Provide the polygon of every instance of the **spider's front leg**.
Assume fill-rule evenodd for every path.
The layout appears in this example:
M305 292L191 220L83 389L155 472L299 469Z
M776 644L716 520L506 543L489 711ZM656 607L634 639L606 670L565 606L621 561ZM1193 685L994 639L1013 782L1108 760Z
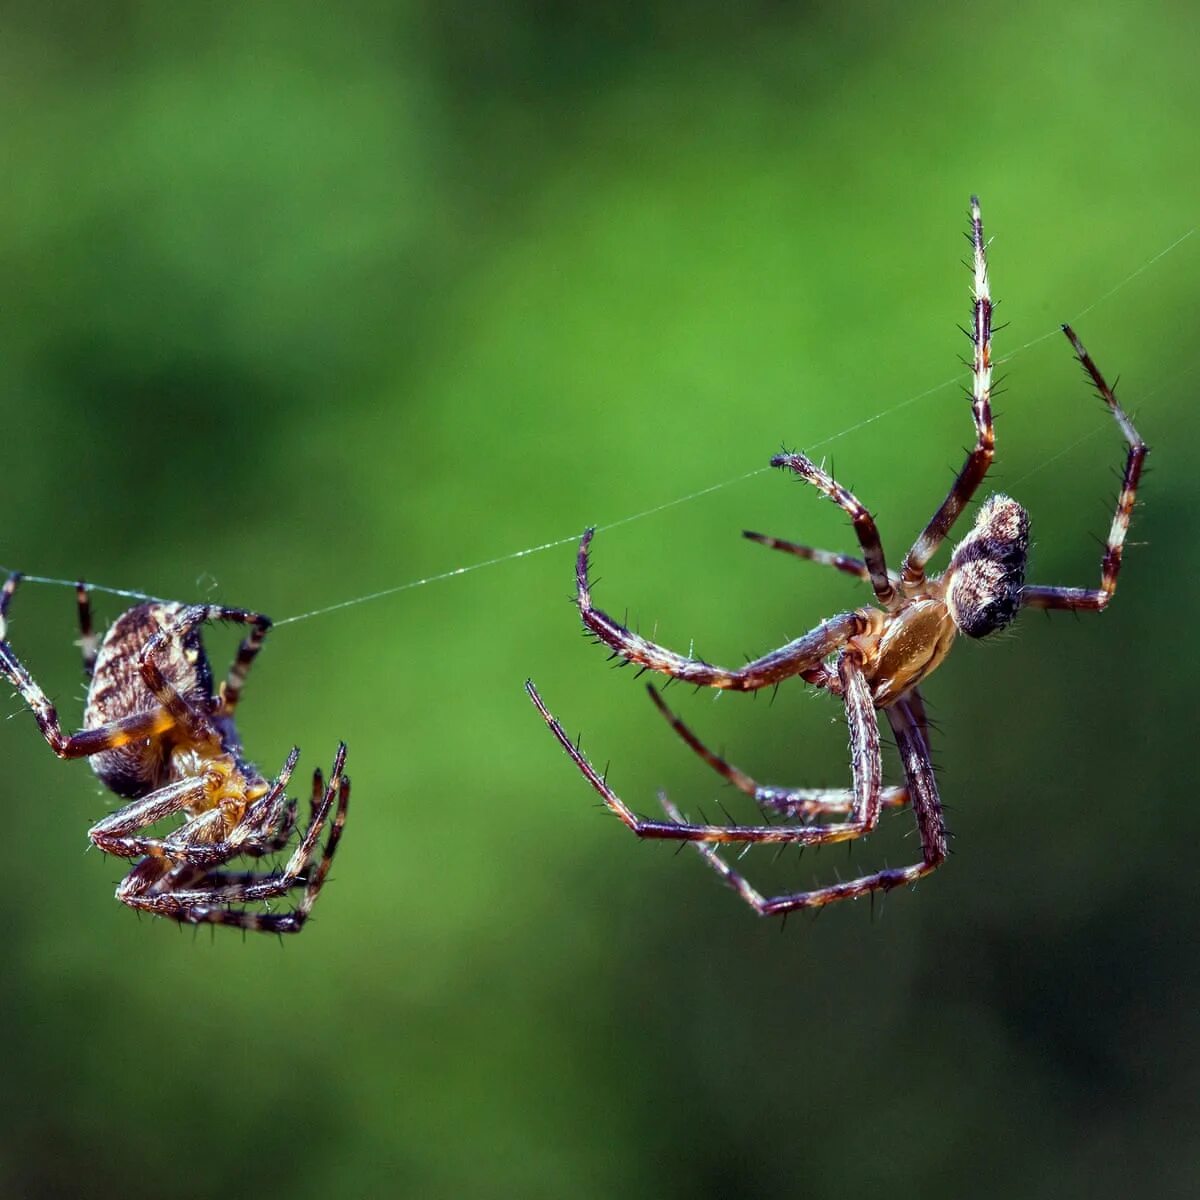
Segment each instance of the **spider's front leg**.
M852 840L872 831L879 822L881 803L881 769L878 729L870 689L857 656L847 651L838 659L838 675L852 734L854 787L854 801L849 822L825 825L717 825L686 822L673 809L667 822L639 817L606 783L546 707L531 680L526 682L526 691L558 742L611 811L639 838L705 843L792 844L813 845Z
M181 780L163 787L120 808L92 826L88 831L89 840L103 852L126 858L150 855L160 858L166 857L166 842L162 839L135 836L138 831L203 802L207 786L204 777Z
M54 753L61 758L85 757L157 735L171 728L176 723L171 714L160 708L132 714L97 727L70 734L63 733L55 707L13 651L7 639L8 607L23 575L13 572L0 590L0 672L17 691L34 715L42 735ZM88 663L87 650L85 645L85 667Z
M802 453L783 453L772 458L770 466L790 469L840 507L850 517L863 554L862 562L771 539L764 539L760 536L747 534L752 539L840 569L849 573L857 573L871 583L879 603L886 608L893 606L897 596L896 581L887 568L885 555L874 519L857 497Z
M971 399L976 441L945 499L907 554L901 569L902 583L909 594L921 587L925 580L925 568L984 479L993 460L995 440L990 402L992 381L991 339L993 307L990 292L985 240L978 198L973 196L970 203L971 228L968 236L973 248L973 321L969 335L973 348Z
M744 691L757 690L798 675L814 685L837 690L837 681L823 661L852 637L867 630L867 619L859 613L847 613L831 618L800 638L737 669L727 669L682 655L641 637L592 605L589 580L589 548L595 529L588 529L581 540L576 563L577 602L584 625L619 656L628 661L698 686Z
M823 888L766 898L722 859L713 846L700 843L696 847L713 869L760 915L781 915L797 909L818 908L831 903L914 883L937 868L948 855L947 837L941 805L934 778L919 698L912 703L906 698L885 710L900 750L923 851L922 861L909 867L884 870ZM677 821L682 819L678 811L665 796L659 796L668 815ZM873 712L870 719L877 733L877 721ZM856 733L852 725L852 745Z
M792 818L810 820L822 814L853 812L856 801L854 790L843 788L784 788L761 785L743 771L709 749L683 721L669 709L655 688L648 685L647 690L656 707L683 741L707 764L736 788L752 798L760 807L772 809ZM902 808L909 803L908 788L901 786L883 787L880 793L881 806L888 808Z
M1120 428L1128 447L1124 469L1122 486L1102 559L1100 587L1096 589L1063 587L1027 586L1022 590L1023 606L1045 609L1103 611L1115 593L1126 538L1130 525L1139 481L1148 449L1118 402L1113 389L1108 385L1084 347L1070 326L1064 324L1063 331L1073 346L1077 358L1091 379Z

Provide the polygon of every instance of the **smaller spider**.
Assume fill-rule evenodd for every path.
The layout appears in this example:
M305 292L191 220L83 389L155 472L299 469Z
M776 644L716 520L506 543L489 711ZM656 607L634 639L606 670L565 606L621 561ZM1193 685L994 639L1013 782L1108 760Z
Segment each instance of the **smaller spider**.
M268 781L244 756L233 718L244 681L272 623L264 615L222 606L151 601L131 607L116 620L102 640L94 633L89 593L84 582L76 587L84 670L89 683L82 731L64 735L54 707L12 650L7 639L8 608L22 575L13 573L0 591L0 670L28 704L48 745L61 758L89 757L95 774L108 789L130 802L92 827L87 835L102 851L137 861L116 889L116 898L135 909L194 925L208 923L283 934L302 929L327 875L344 826L351 786L343 771L347 747L339 745L328 784L314 771L310 822L286 866L276 874L220 870L239 855L258 857L285 849L295 828L296 802L284 795L300 753L293 747L275 781ZM224 683L214 692L212 671L202 643L201 628L208 621L227 621L249 626ZM304 889L294 911L249 911L235 906L271 900ZM181 813L185 821L165 838L144 835L147 827ZM334 815L324 851L314 868L312 862L332 809Z
M1144 458L1149 451L1073 330L1062 327L1079 361L1116 422L1127 444L1123 483L1101 563L1099 588L1026 586L1024 580L1029 541L1029 515L1013 498L994 494L980 507L973 530L955 546L945 573L930 579L925 570L983 481L995 454L991 399L991 302L983 227L978 200L972 196L970 239L973 249L972 404L976 441L950 490L904 558L899 574L889 570L874 519L857 498L802 453L783 453L770 460L772 466L790 470L844 510L851 519L863 555L859 559L747 532L749 539L869 582L879 607L866 606L833 617L789 643L733 671L678 653L638 636L592 604L588 553L594 530L585 532L576 561L577 602L585 628L617 658L698 686L751 692L796 676L843 700L850 734L852 789L766 788L707 748L650 687L651 699L685 743L728 782L792 824L718 825L692 823L660 792L668 820L640 818L608 785L549 711L530 680L525 684L530 698L562 747L611 811L639 837L692 842L715 871L760 915L781 914L912 884L937 868L948 856L947 835L930 756L928 726L919 684L943 662L958 634L980 639L1010 624L1021 607L1103 612L1114 594ZM912 805L922 848L921 862L806 891L765 897L718 855L719 844L819 845L859 838L877 828L883 808ZM895 737L906 785L883 787L878 710L883 711ZM843 816L822 825L815 818Z

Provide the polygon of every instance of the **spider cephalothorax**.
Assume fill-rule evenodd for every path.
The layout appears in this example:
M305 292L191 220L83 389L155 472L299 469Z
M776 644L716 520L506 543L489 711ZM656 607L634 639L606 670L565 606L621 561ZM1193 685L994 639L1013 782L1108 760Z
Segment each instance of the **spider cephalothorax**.
M276 780L270 782L244 756L233 718L245 678L271 624L264 615L226 607L150 601L126 610L99 641L94 633L87 585L76 587L86 674L89 684L82 731L64 734L54 707L13 652L7 640L7 609L21 577L14 573L0 590L0 670L28 703L48 744L60 758L89 757L97 777L112 791L130 802L89 829L90 840L107 853L138 860L118 887L117 898L132 907L191 924L212 923L280 933L297 931L304 925L327 874L344 825L351 781L342 773L347 749L339 745L328 786L319 771L314 772L311 821L286 866L278 873L228 872L217 868L241 855L256 857L285 848L294 832L297 805L285 793L300 752L293 748ZM202 624L216 619L249 626L225 681L217 692L201 636ZM249 911L240 906L280 898L297 889L302 893L293 912ZM147 836L145 830L159 821L180 815L184 822L166 837ZM331 811L335 811L324 851L314 867L313 859Z
M872 586L877 604L834 616L794 641L736 669L726 669L675 652L640 637L592 605L588 572L591 529L583 537L576 563L577 601L585 627L621 659L696 685L751 692L796 676L843 699L849 725L853 789L766 788L708 749L650 688L650 697L686 743L717 772L768 811L799 823L751 825L692 824L663 796L668 820L641 819L616 795L550 713L531 682L526 685L531 699L569 756L614 813L640 837L691 841L724 879L761 915L810 908L914 882L939 866L947 855L947 837L929 753L928 730L919 684L946 658L958 633L980 639L1008 625L1022 607L1102 611L1114 593L1146 447L1072 329L1062 326L1079 360L1119 426L1127 444L1124 480L1102 562L1098 589L1027 586L1024 581L1029 542L1029 517L1015 499L995 494L981 506L973 529L955 547L944 575L929 579L925 570L984 479L995 453L991 406L991 305L984 234L978 201L972 197L970 238L973 247L972 404L976 441L950 491L907 554L898 573L890 572L873 518L857 498L802 453L784 453L770 461L816 487L850 516L862 551L861 560L750 532L750 540L858 577ZM717 854L717 844L822 844L857 838L875 829L883 807L913 807L922 846L921 862L804 892L765 898ZM877 710L883 710L893 732L904 770L905 786L883 787ZM818 824L817 818L837 815L847 819Z

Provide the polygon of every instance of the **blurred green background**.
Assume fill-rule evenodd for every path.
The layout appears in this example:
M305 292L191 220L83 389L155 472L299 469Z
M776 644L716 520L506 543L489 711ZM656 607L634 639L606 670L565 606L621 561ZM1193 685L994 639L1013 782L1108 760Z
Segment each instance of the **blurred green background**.
M7 824L0 1189L9 1194L527 1196L1056 1196L1195 1195L1200 1184L1200 964L1193 737L1195 649L1185 610L1197 572L1197 235L1108 296L1109 291L1200 221L1195 9L1186 5L999 6L661 3L161 5L132 1L3 6L0 382L7 501L0 560L25 570L290 615L611 522L762 466L781 443L824 453L875 512L895 561L943 493L972 431L953 377L969 314L962 234L970 191L984 202L1003 355L1031 342L1004 371L995 486L1013 490L1034 514L1034 580L1092 584L1123 448L1054 328L1071 318L1156 449L1117 602L1102 619L1027 616L994 644L964 644L927 687L957 857L918 890L789 923L760 922L691 855L640 844L602 814L521 693L528 674L633 805L648 812L661 785L692 812L732 798L659 720L636 683L578 635L568 546L277 630L254 672L240 718L250 754L272 772L295 741L309 770L347 739L355 790L344 847L309 930L286 944L138 919L110 899L122 865L85 849L85 828L112 806L84 765L56 762L18 699L6 700L0 804ZM673 645L735 664L866 598L853 582L743 542L743 527L850 550L842 514L770 472L596 537L597 600ZM836 705L786 686L775 701L671 693L699 732L764 781L820 786L846 780L845 731ZM12 641L73 723L81 697L71 593L29 585L13 607ZM793 888L918 855L907 814L853 851L742 863L763 887Z

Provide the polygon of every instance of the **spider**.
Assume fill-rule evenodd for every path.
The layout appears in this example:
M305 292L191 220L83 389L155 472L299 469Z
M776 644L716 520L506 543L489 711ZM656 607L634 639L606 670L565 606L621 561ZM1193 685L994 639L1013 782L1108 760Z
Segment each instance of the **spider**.
M293 747L275 781L268 781L244 756L233 718L245 679L271 625L267 616L230 607L150 601L124 611L101 640L94 632L87 584L76 585L84 671L89 683L82 731L65 735L53 705L14 653L7 639L8 608L22 576L14 572L0 589L0 670L28 704L48 745L61 758L87 757L102 784L129 803L91 827L87 836L101 850L136 862L116 889L116 898L135 909L193 925L208 923L283 934L302 929L327 875L344 826L351 783L343 771L347 747L339 744L327 785L319 769L313 773L311 820L286 866L277 874L219 870L240 855L256 857L285 849L296 825L296 802L284 795L300 755ZM202 643L201 628L208 621L227 621L249 626L223 684L214 692L212 671ZM294 911L248 911L235 906L274 899L303 888ZM145 835L148 826L181 813L184 822L164 838ZM314 868L312 862L332 809L333 818L325 849Z
M649 642L591 604L589 549L595 530L584 533L576 561L577 604L586 630L625 661L695 685L751 692L796 676L842 699L849 729L852 786L849 790L764 787L710 750L666 705L652 686L650 698L685 743L715 771L767 811L799 823L754 825L690 823L664 794L659 795L667 820L638 817L597 772L546 706L530 680L525 689L557 740L610 810L639 837L692 842L715 871L760 915L783 914L913 884L936 869L948 857L947 834L930 756L927 722L919 685L944 661L958 633L979 639L1006 627L1022 607L1103 612L1114 594L1142 467L1148 449L1072 328L1061 326L1077 358L1120 428L1127 445L1123 484L1102 559L1099 588L1028 586L1024 580L1029 541L1029 517L1021 505L1006 495L991 495L979 509L973 529L954 547L946 572L930 578L925 569L984 480L995 453L990 401L992 313L984 232L978 199L971 197L969 239L973 246L972 403L976 440L947 495L905 557L898 573L889 570L874 519L857 498L805 455L781 452L770 465L791 471L845 511L852 522L863 557L854 558L747 531L750 540L869 582L879 607L868 606L834 616L801 637L737 669L722 668ZM913 808L922 850L920 862L801 892L765 897L719 856L719 844L826 844L860 838L876 829L883 808ZM894 735L906 780L903 786L883 787L877 710L882 710Z

